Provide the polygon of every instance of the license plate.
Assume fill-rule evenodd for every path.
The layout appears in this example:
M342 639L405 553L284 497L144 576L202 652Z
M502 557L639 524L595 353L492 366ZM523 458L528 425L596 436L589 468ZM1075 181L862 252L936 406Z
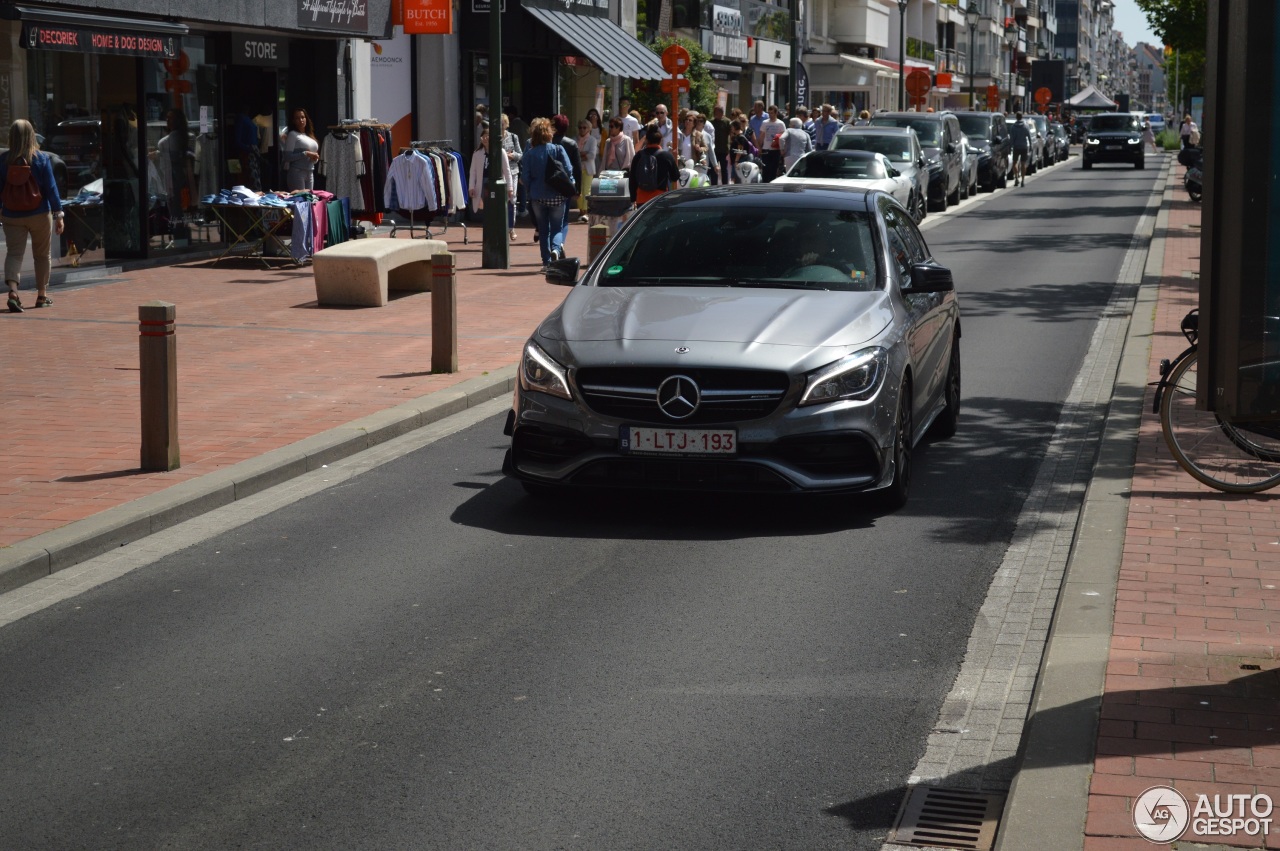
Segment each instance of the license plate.
M737 448L736 431L731 429L688 429L622 426L620 437L622 451L635 454L678 455L692 456L715 455L734 455Z
M1119 145L1108 145L1104 147L1108 150L1121 150L1123 146Z

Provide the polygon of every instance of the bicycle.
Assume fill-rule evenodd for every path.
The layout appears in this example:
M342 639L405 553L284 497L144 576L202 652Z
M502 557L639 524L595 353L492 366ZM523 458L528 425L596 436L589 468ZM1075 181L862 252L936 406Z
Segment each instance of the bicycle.
M1207 486L1229 493L1247 494L1260 492L1280 484L1280 425L1272 423L1227 423L1214 412L1196 409L1196 393L1198 374L1198 310L1192 310L1181 322L1181 331L1191 345L1172 361L1162 359L1159 366L1160 378L1156 385L1152 412L1159 414L1164 440L1179 465L1194 478Z

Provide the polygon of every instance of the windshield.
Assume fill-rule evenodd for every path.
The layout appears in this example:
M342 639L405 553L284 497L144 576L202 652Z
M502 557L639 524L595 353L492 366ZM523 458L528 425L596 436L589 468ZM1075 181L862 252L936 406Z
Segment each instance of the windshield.
M797 161L787 176L801 178L816 178L862 180L883 179L887 177L881 161L870 157L842 156L833 152L818 152L805 157Z
M922 119L889 117L871 118L871 126L887 126L908 127L915 130L923 147L938 147L940 143L939 139L941 122L936 120Z
M598 286L679 286L816 289L846 291L874 290L878 277L871 216L864 212L811 208L718 207L696 204L644 210L633 226L619 235L605 256Z
M963 133L974 140L989 140L991 121L989 117L981 115L959 115L958 119Z
M1047 122L1043 116L1033 116L1030 118L1042 135L1046 132Z
M855 133L835 135L833 150L862 150L882 154L893 162L912 162L910 139L900 135L890 135Z
M1089 125L1090 130L1096 132L1124 132L1135 131L1139 130L1137 118L1127 115L1098 115L1093 118Z

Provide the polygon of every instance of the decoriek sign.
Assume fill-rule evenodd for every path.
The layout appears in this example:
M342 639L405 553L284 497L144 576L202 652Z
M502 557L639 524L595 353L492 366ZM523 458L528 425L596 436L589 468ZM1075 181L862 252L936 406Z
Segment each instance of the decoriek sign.
M22 45L27 49L31 49L89 53L127 55L160 58L170 58L176 56L179 50L179 40L174 36L148 33L144 30L126 31L73 26L55 25L29 22L23 24Z

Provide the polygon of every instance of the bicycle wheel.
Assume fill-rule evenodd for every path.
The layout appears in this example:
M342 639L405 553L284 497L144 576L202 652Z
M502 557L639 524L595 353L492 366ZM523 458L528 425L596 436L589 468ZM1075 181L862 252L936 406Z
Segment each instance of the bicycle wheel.
M1160 419L1165 442L1180 466L1204 485L1229 493L1256 493L1280 484L1280 440L1260 431L1239 428L1223 422L1215 413L1196 409L1197 353L1193 352L1174 367L1161 400Z

